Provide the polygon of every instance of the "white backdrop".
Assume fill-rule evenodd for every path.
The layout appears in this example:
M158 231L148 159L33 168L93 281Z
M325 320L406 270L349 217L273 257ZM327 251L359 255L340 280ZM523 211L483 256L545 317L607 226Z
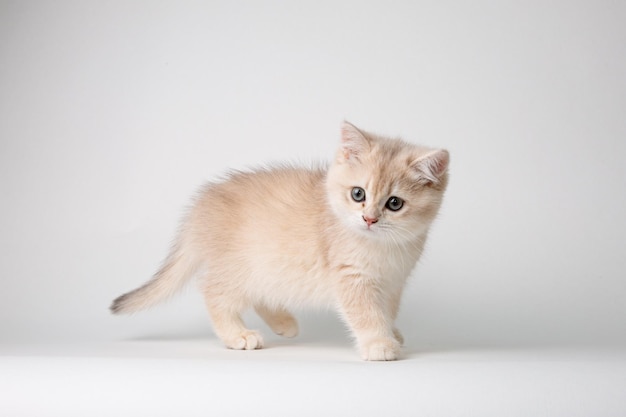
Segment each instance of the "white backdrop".
M200 296L191 290L165 306L130 318L111 317L107 309L112 298L145 282L161 263L183 210L197 186L227 170L274 161L306 161L330 158L337 143L340 121L345 118L363 128L451 150L451 183L425 255L406 294L400 320L410 346L431 346L626 343L625 221L626 157L626 5L618 1L558 2L362 2L183 2L22 2L0 1L0 340L110 340L211 334ZM343 337L341 325L329 315L304 314L303 338Z

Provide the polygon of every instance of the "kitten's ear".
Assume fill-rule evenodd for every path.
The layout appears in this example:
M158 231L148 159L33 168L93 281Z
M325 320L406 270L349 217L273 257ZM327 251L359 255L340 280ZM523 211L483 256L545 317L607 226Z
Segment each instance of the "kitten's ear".
M449 163L449 154L447 150L440 149L431 152L415 160L412 166L417 172L418 182L425 184L439 184L443 178L447 171Z
M371 148L370 140L360 130L350 123L344 120L341 127L341 148L338 155L338 159L341 161L346 161L359 160L361 156L369 152Z

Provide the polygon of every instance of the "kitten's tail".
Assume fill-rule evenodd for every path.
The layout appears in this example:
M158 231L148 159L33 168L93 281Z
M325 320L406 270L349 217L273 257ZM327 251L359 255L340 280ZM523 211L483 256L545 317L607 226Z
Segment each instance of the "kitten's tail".
M110 309L113 314L127 314L136 312L153 306L169 298L179 291L195 273L199 266L195 257L189 251L184 249L179 241L172 249L160 270L154 275L152 279L140 287L134 290L117 297L111 304Z

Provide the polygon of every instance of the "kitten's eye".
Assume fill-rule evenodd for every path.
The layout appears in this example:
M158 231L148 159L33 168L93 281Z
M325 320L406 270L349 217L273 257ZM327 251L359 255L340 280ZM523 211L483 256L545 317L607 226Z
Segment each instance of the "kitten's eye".
M357 202L361 202L365 200L365 190L359 187L354 187L351 192L351 196L354 201Z
M403 206L404 202L403 200L397 197L395 197L391 196L388 200L385 207L392 211L396 211L400 210Z

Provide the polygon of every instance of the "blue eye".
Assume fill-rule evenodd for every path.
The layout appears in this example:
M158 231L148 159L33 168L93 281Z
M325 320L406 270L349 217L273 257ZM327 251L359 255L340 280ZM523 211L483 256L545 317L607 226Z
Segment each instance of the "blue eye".
M404 202L403 200L397 197L391 196L388 200L385 207L392 211L396 211L400 210L403 206Z
M364 201L366 196L365 191L365 190L359 187L354 187L351 192L351 196L354 201L356 202L360 202Z

